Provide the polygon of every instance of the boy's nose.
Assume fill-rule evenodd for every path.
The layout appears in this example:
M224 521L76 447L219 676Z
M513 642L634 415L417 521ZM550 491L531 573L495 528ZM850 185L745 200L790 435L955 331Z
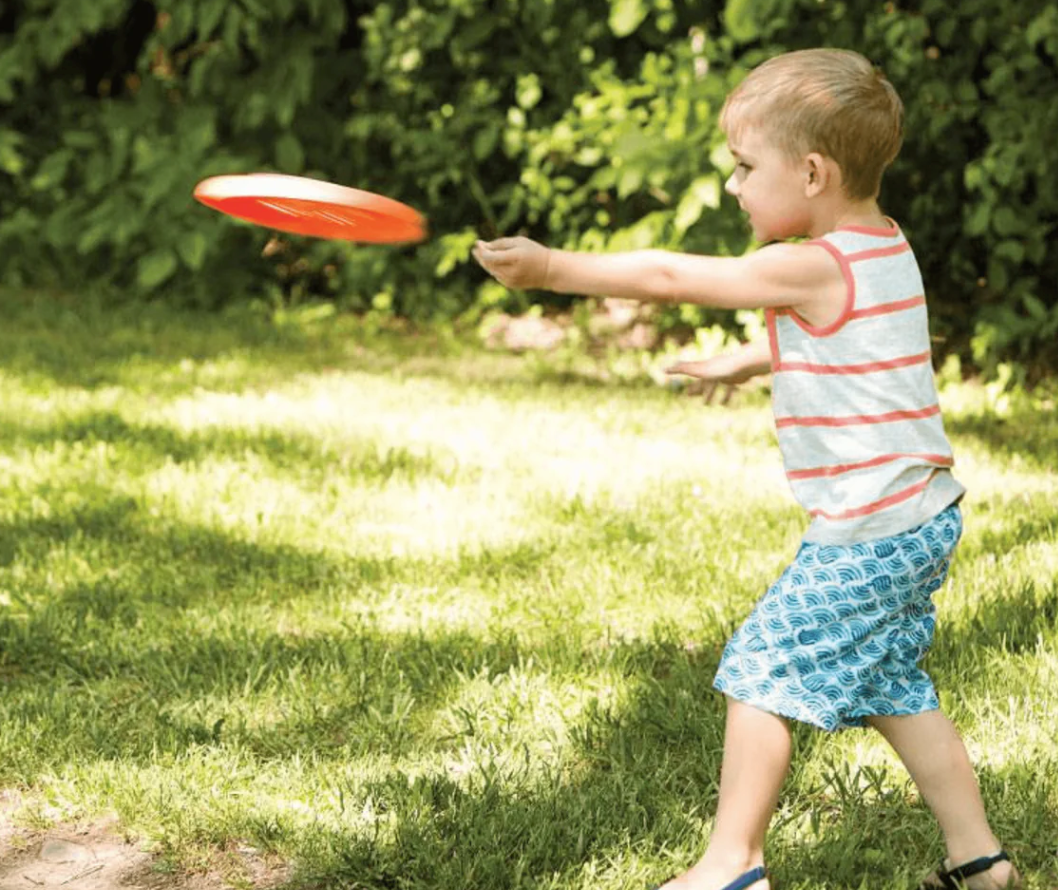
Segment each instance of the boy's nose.
M730 195L737 197L738 189L738 183L733 172L725 184L725 191Z

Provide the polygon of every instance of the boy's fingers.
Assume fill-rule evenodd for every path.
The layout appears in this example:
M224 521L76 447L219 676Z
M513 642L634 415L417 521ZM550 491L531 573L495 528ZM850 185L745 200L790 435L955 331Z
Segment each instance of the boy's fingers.
M484 266L491 271L492 270L504 269L511 265L510 261L491 255L489 255L479 259L479 262Z
M712 381L703 392L703 399L706 404L718 404L721 406L725 406L729 405L737 389L736 385L719 381ZM717 398L721 391L723 387L723 393Z
M510 261L508 257L502 255L487 245L478 245L472 250L472 254L477 261L482 265L488 267L503 265Z
M511 262L510 251L500 251L490 246L483 246L475 249L474 254L481 262L482 260L494 263Z
M513 238L500 238L489 242L481 241L476 242L476 247L491 251L498 251L507 250L517 245L517 239Z
M683 361L674 364L665 369L668 374L680 374L697 376L703 370L704 362L691 362Z

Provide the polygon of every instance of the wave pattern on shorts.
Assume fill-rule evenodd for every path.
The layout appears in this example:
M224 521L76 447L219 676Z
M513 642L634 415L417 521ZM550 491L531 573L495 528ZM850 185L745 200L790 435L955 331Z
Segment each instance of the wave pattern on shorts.
M713 686L734 699L776 714L830 730L862 725L868 715L911 715L940 707L931 679L917 664L931 645L936 620L932 594L943 584L963 526L958 505L952 505L921 526L887 538L844 546L803 543L793 563L769 589L727 645Z

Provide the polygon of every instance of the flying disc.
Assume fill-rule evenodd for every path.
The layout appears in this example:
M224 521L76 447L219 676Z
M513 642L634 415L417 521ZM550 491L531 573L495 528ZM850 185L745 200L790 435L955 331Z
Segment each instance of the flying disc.
M426 220L414 209L400 202L372 192L305 177L267 173L251 173L216 176L204 180L195 187L194 197L202 203L230 216L262 226L290 233L322 238L381 244L420 242L426 235Z

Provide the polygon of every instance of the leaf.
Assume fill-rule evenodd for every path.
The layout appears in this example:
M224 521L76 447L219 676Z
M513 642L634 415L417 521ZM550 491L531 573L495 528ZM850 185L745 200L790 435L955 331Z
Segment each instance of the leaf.
M964 232L967 236L974 237L978 237L982 235L987 231L992 212L991 204L985 202L981 202L975 206L973 210L969 215L964 225Z
M281 171L292 174L300 174L304 168L305 158L303 149L299 140L288 130L280 136L276 143L275 149L276 163Z
M42 161L31 181L31 185L34 189L42 191L58 185L65 177L68 166L73 157L73 151L63 148L51 154Z
M197 28L199 39L205 39L211 37L219 24L229 0L214 0L203 5L199 10L197 22Z
M208 250L208 241L205 235L199 231L192 231L185 234L177 244L177 251L185 266L194 272L202 268Z
M500 132L499 128L493 125L480 129L475 136L473 142L473 153L475 158L480 161L489 157L495 150L499 140Z
M180 132L180 152L186 156L197 156L208 152L214 145L216 141L216 112L210 108L189 106L183 110L179 117L177 126Z
M657 146L657 140L649 134L637 127L630 127L620 134L613 147L611 153L614 158L627 162L637 160L648 153Z
M440 238L440 245L443 252L435 268L435 276L441 278L447 276L460 264L467 262L470 257L471 250L477 238L477 233L475 229L465 229L461 232L453 233Z
M611 0L611 7L609 19L610 28L613 34L618 37L626 37L635 32L645 19L649 11L647 4L641 0Z
M1022 300L1029 314L1035 321L1042 322L1047 321L1049 312L1047 307L1039 298L1032 294L1024 294Z
M992 218L992 225L995 231L1001 236L1006 237L1014 234L1020 231L1022 227L1021 222L1015 210L1008 206L1004 206L997 209Z
M1008 260L1015 265L1021 263L1025 257L1025 250L1024 246L1019 240L1008 239L999 242L994 248L993 253L996 256Z
M615 233L610 242L610 250L635 250L651 248L658 244L669 216L667 212L657 211L646 215L632 225Z
M88 131L69 130L63 133L63 141L68 147L82 151L95 149L99 143L98 135L94 132Z
M498 17L493 15L477 15L459 29L452 39L453 47L458 51L466 52L477 47L486 41L497 28Z
M109 239L112 234L111 227L104 222L97 222L96 224L88 226L82 231L77 243L77 252L82 255L86 255Z
M1007 264L997 257L993 256L989 258L987 265L987 281L989 286L993 292L1002 292L1006 290L1009 285L1009 275L1007 269Z
M0 170L13 176L19 175L25 167L25 161L19 149L24 140L21 134L12 130L0 130Z
M617 184L618 197L623 199L640 189L643 183L643 170L634 166L624 166L619 172Z
M155 288L171 277L178 267L178 259L174 251L168 248L159 248L143 256L137 266L137 282L142 288L150 290Z
M516 100L518 105L525 110L533 109L539 102L542 96L539 76L534 74L519 76L516 88Z
M723 20L728 34L737 41L744 43L754 40L760 32L757 19L754 13L754 5L760 6L759 2L755 4L754 0L729 0L723 12Z
M1058 9L1052 5L1048 7L1029 24L1025 31L1025 39L1029 46L1034 48L1039 44L1058 33Z
M700 219L705 208L716 209L720 206L720 189L719 178L715 173L707 176L700 177L693 182L682 197L676 211L674 224L677 235L682 235Z

